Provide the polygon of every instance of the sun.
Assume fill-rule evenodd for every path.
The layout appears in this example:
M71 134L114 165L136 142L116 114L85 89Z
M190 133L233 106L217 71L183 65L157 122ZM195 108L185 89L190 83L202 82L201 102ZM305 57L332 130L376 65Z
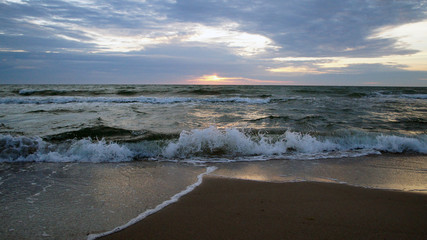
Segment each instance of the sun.
M196 79L190 80L190 82L197 84L221 85L228 84L235 84L239 82L235 80L237 79L236 78L232 78L220 77L215 74L211 75L204 75Z
M223 80L221 79L225 79L217 76L218 75L204 75L204 77L203 75L201 79L198 80L200 80L210 82L217 82L221 81Z

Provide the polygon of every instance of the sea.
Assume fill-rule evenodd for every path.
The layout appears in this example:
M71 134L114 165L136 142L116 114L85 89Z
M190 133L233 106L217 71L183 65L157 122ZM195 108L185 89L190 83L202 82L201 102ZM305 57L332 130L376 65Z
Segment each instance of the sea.
M427 194L427 87L275 86L135 85L0 85L0 239L92 239L99 234L125 227L175 201L201 183L203 175L276 182L321 181L371 188L413 192Z

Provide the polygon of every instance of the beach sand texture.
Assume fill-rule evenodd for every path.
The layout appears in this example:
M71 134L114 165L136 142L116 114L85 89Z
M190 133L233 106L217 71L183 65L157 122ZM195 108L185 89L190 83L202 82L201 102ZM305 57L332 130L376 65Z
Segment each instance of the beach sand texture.
M109 239L427 239L427 194L361 188L340 184L313 182L273 183L213 177L204 177L203 183L192 192L184 196L177 202L123 230L100 238L104 240Z

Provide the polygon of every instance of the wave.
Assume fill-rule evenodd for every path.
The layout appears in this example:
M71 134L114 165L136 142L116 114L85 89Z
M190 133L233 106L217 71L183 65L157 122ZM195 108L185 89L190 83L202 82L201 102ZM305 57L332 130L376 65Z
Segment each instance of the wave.
M72 96L88 96L99 95L103 94L108 93L101 90L85 90L65 89L19 89L21 90L12 91L16 94L23 96L61 96L65 95Z
M409 152L423 154L427 154L427 135L411 136L400 136L357 132L331 136L318 136L311 134L288 131L280 135L268 135L235 128L219 129L215 127L210 127L205 129L194 129L190 131L182 131L178 138L167 138L160 137L151 139L147 138L136 142L120 142L109 141L105 139L97 140L83 134L81 139L76 138L60 141L53 141L36 137L0 135L0 162L26 162L30 161L55 162L122 162L136 160L204 162L231 161L246 161L276 159L312 159L346 157L352 157L371 154L378 154L382 152L393 153L404 153ZM113 136L116 130L112 129Z
M121 96L133 96L149 94L155 94L170 93L171 89L164 86L159 88L150 86L144 85L136 85L132 86L128 85L64 85L35 85L33 86L29 86L25 88L13 88L10 92L15 95L26 96L41 96L45 97L54 96L85 96L89 97L94 96L99 96L103 95L110 96L116 95Z
M63 141L73 139L81 139L86 138L99 139L103 139L114 140L114 138L119 139L123 139L129 137L133 135L140 135L130 130L128 130L100 125L98 126L88 127L73 131L66 132L45 137L48 141Z
M24 96L39 95L44 96L61 95L66 93L68 91L62 90L40 90L26 89L22 89L16 92L19 93L17 94Z
M268 116L249 120L249 122L268 121L289 121L291 118L288 116L280 116L270 115Z
M0 98L0 104L56 104L79 103L138 103L161 104L166 104L181 103L192 102L199 103L197 102L206 103L236 103L259 104L265 104L270 102L270 99L248 98L235 97L229 98L201 98L179 97L147 97L142 96L138 97L24 97L6 97Z
M179 93L185 93L199 95L220 95L225 93L221 91L212 90L208 89L197 89L193 90L182 91Z
M128 96L139 95L140 93L139 91L127 90L119 90L115 93L118 95Z
M400 96L404 98L417 99L427 99L427 94L404 94Z
M346 96L348 97L353 98L360 98L367 97L368 95L367 93L359 92L352 92L354 93L350 93Z
M0 135L0 162L120 162L131 161L133 158L133 153L125 146L114 143L108 143L104 140L98 141L93 141L89 138L75 141L71 141L58 145L47 142L38 137L13 136L7 135Z
M170 143L164 150L162 154L169 158L180 158L182 159L194 157L213 156L231 158L245 156L261 156L264 160L272 157L279 158L298 158L299 156L307 158L321 158L335 156L347 156L358 155L362 153L368 154L381 152L401 153L406 152L427 153L427 138L425 135L419 138L402 136L369 134L347 134L336 137L316 137L309 134L305 134L291 131L287 131L282 135L274 137L260 134L254 136L243 131L234 128L222 130L213 127L205 129L188 131L182 132L177 142Z
M426 88L394 88L384 87L386 88L378 87L369 88L363 87L295 87L293 90L291 87L291 90L295 95L300 96L329 96L329 97L333 96L353 98L392 98L415 99L427 99L427 93Z
M233 94L237 94L241 93L241 89L235 88L231 88L228 86L188 86L188 88L182 89L182 88L176 93L183 94L206 95L216 95Z
M69 109L55 109L51 110L37 110L25 112L29 114L34 114L34 113L38 114L45 113L55 114L68 113L81 113L85 111L82 109L75 110Z
M86 138L97 139L103 139L108 141L125 142L149 141L158 140L165 140L175 138L178 136L175 134L169 134L152 132L147 130L138 130L138 131L119 128L112 127L101 125L98 125L79 129L74 131L70 131L44 137L44 140L51 142L58 142L70 140L75 139L82 139Z
M427 99L427 94L425 89L423 88L419 88L421 89L413 90L405 90L385 91L386 90L374 92L369 96L373 97L388 98L392 98L411 99Z

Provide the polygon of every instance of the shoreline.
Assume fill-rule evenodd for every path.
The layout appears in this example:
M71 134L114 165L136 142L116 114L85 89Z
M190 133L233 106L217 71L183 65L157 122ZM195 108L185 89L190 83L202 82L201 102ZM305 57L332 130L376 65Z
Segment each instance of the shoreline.
M336 183L310 182L285 182L281 183L256 181L217 177L208 175L203 178L203 182L187 194L183 195L178 201L166 206L158 211L127 227L95 239L344 239L381 239L423 239L427 234L427 194L388 190L383 190L358 187Z

